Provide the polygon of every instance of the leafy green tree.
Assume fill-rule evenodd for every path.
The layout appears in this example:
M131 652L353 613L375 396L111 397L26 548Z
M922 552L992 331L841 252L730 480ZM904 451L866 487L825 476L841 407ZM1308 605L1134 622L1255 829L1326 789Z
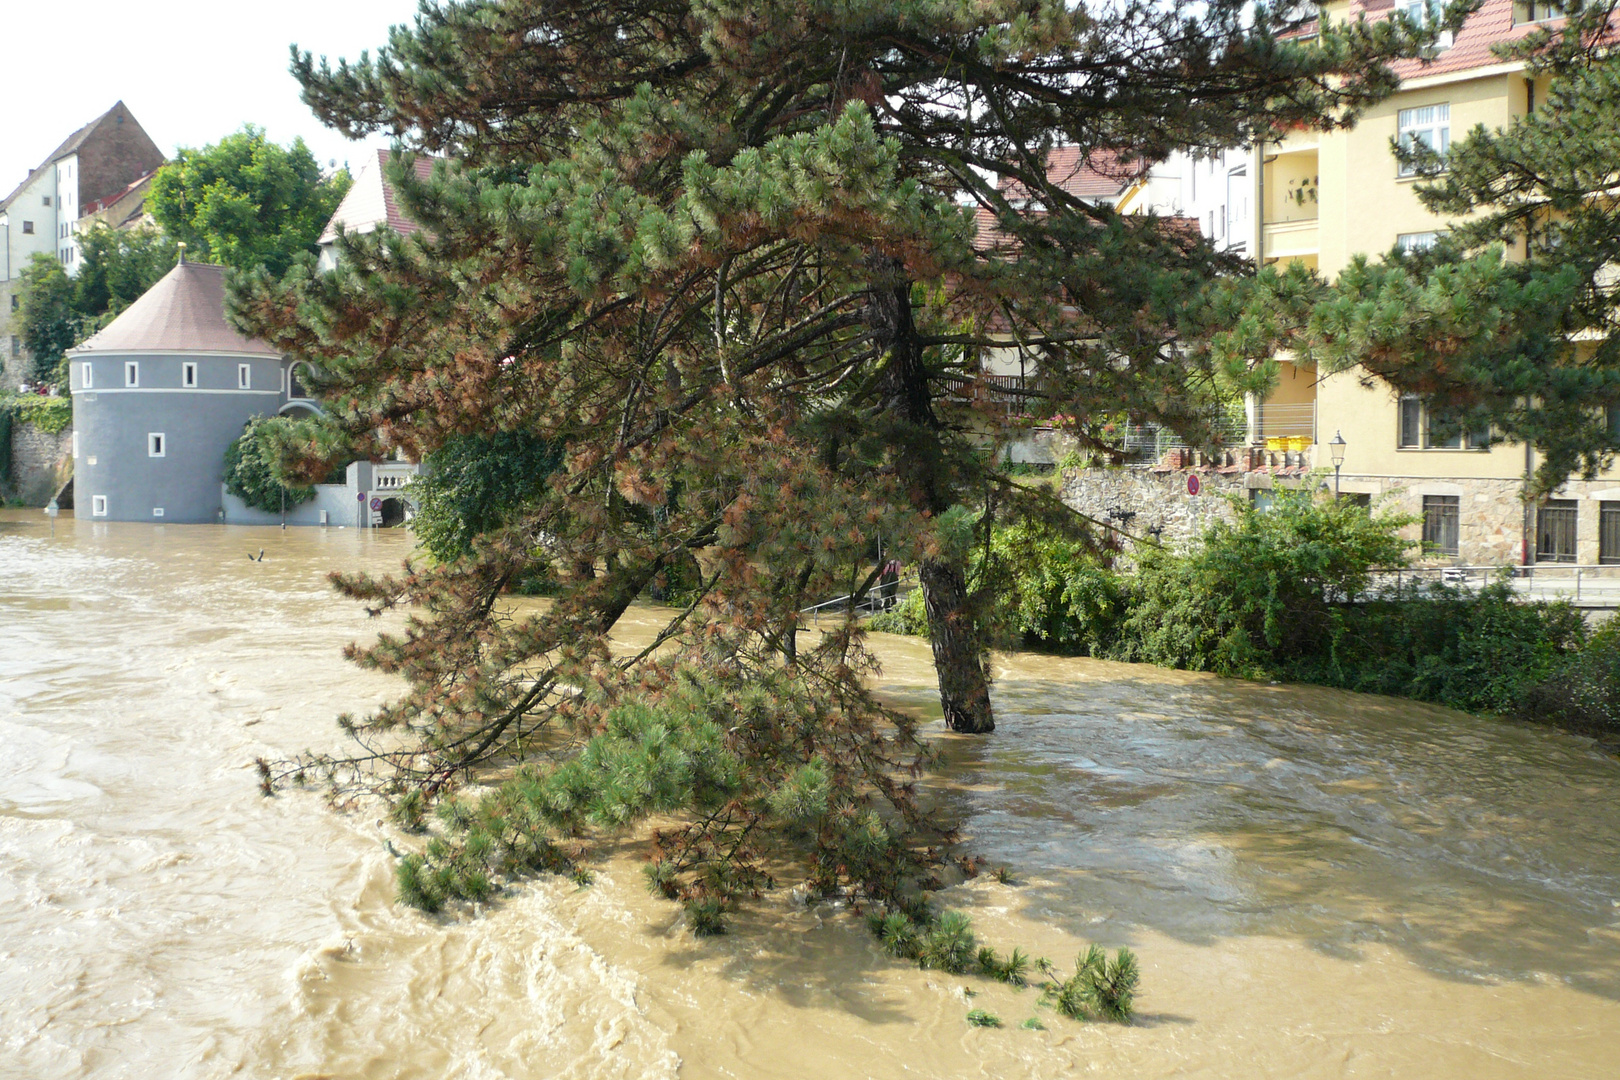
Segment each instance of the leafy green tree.
M74 307L80 314L106 322L106 316L114 316L134 302L175 266L178 254L175 239L152 228L117 230L98 224L79 234L80 264L75 280Z
M330 382L328 431L300 435L317 472L329 448L392 445L425 455L470 432L519 431L568 448L546 493L477 558L386 579L343 577L339 587L374 606L416 605L408 630L359 653L361 661L408 677L407 696L347 725L362 745L353 757L291 763L284 775L325 775L341 794L368 785L435 795L550 738L586 746L613 701L672 663L697 678L738 673L790 702L800 687L849 739L739 741L748 769L786 774L810 763L881 799L883 832L861 813L837 814L827 844L862 855L807 876L821 887L886 898L890 821L922 828L908 774L924 763L910 727L885 713L860 682L872 664L853 621L798 646L798 610L819 599L871 589L875 540L919 569L946 723L968 733L993 729L979 615L965 577L961 506L1052 506L1056 496L1013 484L979 446L978 350L1014 339L1041 352L1048 393L1076 417L1126 415L1209 437L1208 386L1246 376L1203 346L1214 318L1205 287L1238 265L1182 231L1077 200L1044 167L1056 144L1156 157L1175 147L1233 145L1292 126L1345 124L1397 85L1383 60L1417 54L1435 35L1402 20L1314 26L1314 4L1212 0L1193 9L1142 0L1075 9L1061 2L938 0L556 4L533 0L476 0L424 9L376 55L334 67L297 55L293 66L317 115L351 136L387 130L408 149L448 157L422 182L408 153L396 156L389 177L421 232L341 237L339 270L317 275L310 260L238 283L231 310L242 326L319 365ZM692 901L752 888L736 853L765 832L756 802L718 812L687 802L682 845L663 849L665 892ZM695 552L705 575L696 599L659 637L666 652L612 660L608 635L628 604L669 564ZM569 558L604 570L571 583L546 611L514 615L495 599L533 564L540 535ZM1118 436L1077 421L1075 435L1086 446L1116 448ZM426 862L449 868L456 853L441 847ZM1042 212L996 182L1014 179ZM995 229L975 233L975 208Z
M230 444L225 453L225 484L227 491L241 499L250 507L272 513L301 504L315 496L313 487L305 485L285 485L278 477L265 451L265 434L278 422L273 418L254 418L246 424L242 434Z
M74 285L59 262L51 254L35 253L19 275L17 321L21 331L20 336L32 362L30 377L35 383L49 383L58 381L60 364L66 351L79 340L78 315L74 305Z
M21 335L33 362L31 377L38 382L61 381L62 354L102 327L160 279L175 263L174 243L152 230L115 231L99 224L81 235L79 273L71 278L54 256L36 254L20 276L18 288Z
M555 445L522 432L498 431L489 435L466 435L452 439L428 457L429 474L413 483L412 493L419 506L411 527L419 543L438 559L448 561L472 554L476 539L494 534L518 518L541 497L547 481L561 463L561 455Z
M317 163L301 138L284 148L266 138L262 129L249 125L203 149L183 148L154 176L146 205L167 236L186 243L191 256L242 270L264 267L272 274L282 274L300 252L310 252L351 182L346 171L324 179Z

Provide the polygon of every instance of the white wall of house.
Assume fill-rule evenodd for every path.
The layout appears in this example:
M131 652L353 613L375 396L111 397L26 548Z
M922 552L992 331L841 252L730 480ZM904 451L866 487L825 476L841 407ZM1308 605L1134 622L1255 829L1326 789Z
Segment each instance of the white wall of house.
M1256 222L1254 188L1258 167L1252 148L1237 148L1210 154L1179 152L1152 170L1150 177L1162 176L1164 189L1175 193L1152 196L1163 205L1154 207L1162 215L1174 213L1198 220L1201 232L1221 249L1250 255Z
M55 254L57 249L56 235L58 231L57 182L55 171L47 169L24 189L0 217L0 227L5 233L4 265L0 269L4 280L13 280L26 267L31 256L36 253Z
M57 211L54 231L57 257L70 275L76 275L79 265L79 254L76 236L76 227L80 208L78 154L70 154L54 163L56 195L53 208Z

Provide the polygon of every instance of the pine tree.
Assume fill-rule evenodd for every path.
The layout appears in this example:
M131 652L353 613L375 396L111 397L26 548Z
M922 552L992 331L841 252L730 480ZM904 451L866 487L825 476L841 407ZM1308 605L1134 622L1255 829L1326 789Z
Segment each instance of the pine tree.
M1047 153L1058 144L1156 159L1176 147L1220 148L1295 126L1345 124L1397 85L1383 60L1416 54L1435 34L1403 20L1316 26L1314 4L1210 0L1195 12L1150 0L1073 7L1057 0L615 1L588 5L529 0L471 0L426 7L375 56L334 66L294 52L294 71L319 117L352 137L386 131L407 150L445 157L425 181L397 154L389 177L422 232L341 236L339 270L318 275L306 259L280 280L263 273L239 280L232 311L244 326L320 366L328 418L281 429L282 447L315 478L334 455L396 447L424 455L474 433L519 432L566 449L543 492L477 538L468 556L387 579L343 577L339 587L378 608L413 605L408 630L353 653L361 662L409 677L410 693L369 717L345 721L369 751L290 766L328 778L340 795L369 782L439 794L488 767L608 734L623 703L656 701L672 678L749 679L779 696L781 718L733 723L722 740L753 781L685 803L696 830L669 844L668 892L701 901L706 867L731 867L710 884L722 896L760 880L736 870L766 821L807 833L814 880L857 886L886 901L905 846L891 823L917 820L907 776L925 760L911 722L882 708L859 685L873 666L854 621L801 646L798 610L821 597L864 594L877 579L876 546L919 567L947 725L984 733L994 727L967 550L985 539L967 508L1051 506L1051 493L1026 490L996 467L975 393L979 349L1015 341L1042 354L1043 388L1028 410L1062 408L1084 446L1117 452L1112 420L1122 413L1208 439L1214 384L1251 377L1201 344L1223 310L1205 301L1209 283L1240 268L1186 231L1079 201L1046 172ZM606 637L628 604L673 566L697 558L698 596L664 631L661 658L612 659ZM556 605L530 618L503 617L498 594L541 561L565 577ZM811 767L831 777L831 812L800 821L769 791ZM1012 202L997 178L1016 180L1029 199Z

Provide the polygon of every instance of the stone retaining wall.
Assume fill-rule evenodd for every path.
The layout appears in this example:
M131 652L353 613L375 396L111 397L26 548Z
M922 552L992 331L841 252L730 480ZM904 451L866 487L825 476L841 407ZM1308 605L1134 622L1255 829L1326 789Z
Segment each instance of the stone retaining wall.
M1199 536L1213 521L1232 515L1228 494L1253 501L1256 491L1308 482L1332 484L1331 474L1313 476L1300 466L1261 471L1208 466L1187 468L1182 460L1168 460L1156 466L1065 470L1061 488L1063 502L1098 521L1113 524L1126 535L1158 538L1167 543L1183 543ZM1521 564L1527 532L1532 557L1536 541L1535 507L1526 519L1519 478L1465 478L1371 477L1345 473L1339 480L1342 495L1367 497L1373 507L1415 518L1400 534L1414 541L1421 540L1424 496L1455 496L1459 507L1458 554L1415 559L1421 565L1509 566ZM1604 502L1620 510L1620 486L1611 481L1570 481L1552 497L1577 501L1577 562L1587 566L1601 562L1600 521ZM1188 476L1199 477L1199 495L1188 494Z
M1217 470L1213 468L1167 469L1156 466L1064 470L1061 494L1065 504L1098 521L1114 523L1126 535L1158 538L1165 543L1182 543L1196 538L1217 519L1230 519L1233 510L1226 496L1248 497L1250 488L1269 488L1274 479L1268 474ZM1199 494L1189 492L1188 476L1199 477Z
M26 506L43 506L72 473L72 431L71 426L56 434L49 434L29 423L14 421L11 430L11 481L6 496L21 499Z

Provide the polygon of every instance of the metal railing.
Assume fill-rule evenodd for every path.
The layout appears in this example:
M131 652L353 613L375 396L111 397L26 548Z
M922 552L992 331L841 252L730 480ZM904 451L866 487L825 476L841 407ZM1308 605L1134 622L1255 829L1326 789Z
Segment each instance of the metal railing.
M1316 404L1312 402L1293 404L1261 404L1255 409L1253 429L1249 433L1249 442L1257 446L1268 445L1267 440L1308 438L1314 443L1316 428ZM1268 447L1274 449L1296 449L1296 447Z
M876 585L852 607L857 613L870 614L896 606L917 586L914 582L903 581L887 585ZM847 594L800 609L800 616L808 615L815 621L824 613L841 614L848 612L851 608L850 602L855 594Z
M1582 607L1603 608L1620 608L1620 564L1585 564L1544 562L1525 565L1462 565L1381 569L1372 571L1373 592L1380 596L1390 589L1398 596L1408 589L1436 582L1467 588L1481 588L1506 572L1513 591L1526 599L1569 599Z

